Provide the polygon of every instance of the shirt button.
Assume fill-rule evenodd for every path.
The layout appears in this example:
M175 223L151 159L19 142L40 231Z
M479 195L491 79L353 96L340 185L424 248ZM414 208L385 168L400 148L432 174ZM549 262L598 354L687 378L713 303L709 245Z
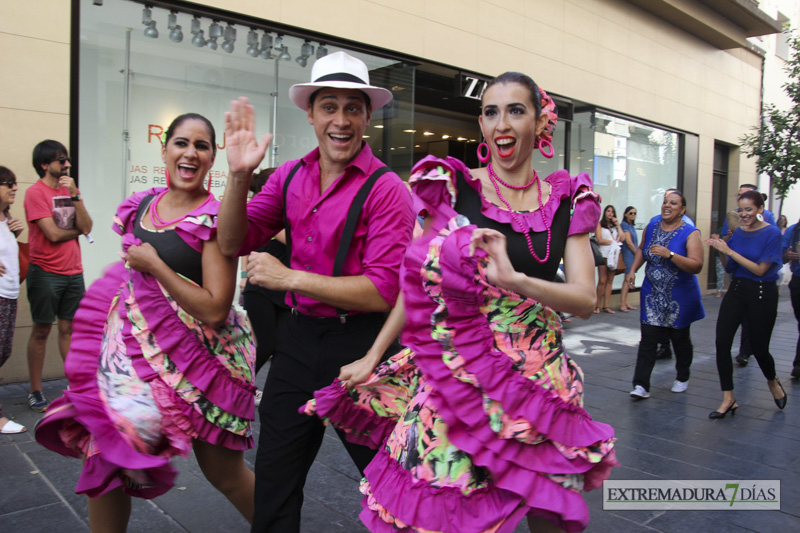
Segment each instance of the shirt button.
M306 265L306 269L309 270L310 270L310 265Z
M308 241L311 242L312 241L312 237L308 237Z
M312 212L315 212L313 213L317 212L317 208L316 207L312 209Z

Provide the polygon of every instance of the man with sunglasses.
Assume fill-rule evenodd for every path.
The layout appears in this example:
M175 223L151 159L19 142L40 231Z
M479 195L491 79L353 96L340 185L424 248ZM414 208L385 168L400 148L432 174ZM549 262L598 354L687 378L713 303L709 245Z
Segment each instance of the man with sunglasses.
M78 236L91 232L92 222L73 178L68 175L71 164L66 147L58 141L46 140L39 143L33 150L32 163L41 180L27 189L24 200L24 207L29 229L30 252L30 265L27 280L27 293L30 304L33 326L27 349L30 382L29 405L33 411L43 412L49 404L42 391L42 378L47 340L54 321L58 319L58 344L62 360L66 357L71 340L73 318L85 289Z

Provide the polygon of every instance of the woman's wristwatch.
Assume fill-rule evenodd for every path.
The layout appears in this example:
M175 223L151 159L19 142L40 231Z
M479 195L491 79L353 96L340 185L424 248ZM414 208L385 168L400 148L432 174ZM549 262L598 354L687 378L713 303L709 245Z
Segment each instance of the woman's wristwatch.
M674 251L670 251L669 260L672 261L675 255Z

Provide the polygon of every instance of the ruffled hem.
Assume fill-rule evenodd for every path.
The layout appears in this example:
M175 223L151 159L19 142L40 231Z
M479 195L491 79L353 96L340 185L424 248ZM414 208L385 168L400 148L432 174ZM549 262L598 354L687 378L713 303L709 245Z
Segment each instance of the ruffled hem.
M371 531L383 531L380 527L373 529L371 525L378 521L391 528L402 531L406 526L411 530L419 529L449 533L478 533L494 528L496 532L511 531L526 514L545 517L559 527L569 532L582 531L588 522L588 511L581 495L577 492L563 489L560 485L540 475L533 475L531 483L535 486L536 498L525 500L515 492L492 486L474 491L467 496L459 489L452 487L434 487L425 481L414 479L412 475L381 449L365 471L366 481L362 482L361 491L365 496L361 518Z
M154 277L133 271L130 274L134 281L135 299L149 329L158 332L158 344L162 352L169 355L170 359L192 385L203 391L203 395L211 402L227 412L244 419L253 420L255 412L253 398L256 388L252 381L244 381L232 375L217 358L209 354L208 349L194 335L188 335L186 326L172 309ZM126 321L125 330L126 346L128 357L135 361L143 356L141 345L130 333L130 324ZM143 364L138 364L136 369L144 371Z
M300 414L314 415L344 432L348 441L375 449L379 448L390 435L396 424L396 420L378 415L371 411L358 407L350 400L347 390L341 381L336 378L332 385L314 392L314 400L310 401L299 409Z
M586 474L604 460L603 470L616 463L611 450L614 432L612 426L594 421L582 407L565 403L553 393L514 371L507 356L493 350L493 336L486 317L479 312L482 301L482 288L476 284L469 273L477 272L477 259L466 254L472 228L462 228L454 232L443 242L439 264L442 271L442 289L448 312L447 325L460 333L453 338L456 349L464 360L464 367L475 376L481 385L481 389L454 379L451 371L441 360L441 348L429 343L417 350L417 363L433 386L434 392L431 397L448 425L448 435L454 444L471 455L475 463L488 468L499 485L520 494L528 501L536 498L534 489L521 473L527 470L557 474ZM529 421L533 429L550 440L565 446L579 448L571 458L565 457L550 441L531 446L513 439L499 439L491 428L482 408L484 394L501 404L510 417ZM600 448L604 445L608 448L602 461L581 448L593 447ZM595 481L598 477L595 473L588 478ZM594 482L585 489L596 488Z
M65 362L65 371L71 388L53 402L35 429L36 440L45 447L63 455L75 457L88 456L75 491L95 497L120 486L126 493L143 498L153 498L167 492L173 483L176 473L169 463L169 459L176 455L188 455L192 445L186 439L195 435L179 436L177 432L189 420L197 438L236 450L247 449L253 445L252 436L239 436L217 427L207 421L156 376L148 381L160 407L167 407L163 430L168 434L165 444L157 455L138 452L127 441L110 418L102 401L97 379L97 374L103 338L103 326L128 272L120 262L109 268L87 291L75 316L70 352ZM126 471L141 471L142 478L147 480L146 485L123 483L119 476Z

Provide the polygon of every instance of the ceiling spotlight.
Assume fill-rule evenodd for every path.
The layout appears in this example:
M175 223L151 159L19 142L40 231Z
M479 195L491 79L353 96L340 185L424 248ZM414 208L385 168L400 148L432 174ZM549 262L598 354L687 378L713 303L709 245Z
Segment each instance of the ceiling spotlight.
M221 47L225 52L230 53L234 52L234 45L236 38L237 30L233 27L229 23L225 29L224 35L224 39L223 43Z
M314 54L314 47L307 39L301 47L301 54L296 58L296 62L302 67L305 67L309 58Z
M142 12L142 24L145 25L151 24L149 23L152 22L152 12L150 7L145 7Z
M93 0L93 5L98 6L102 6L103 4L103 0Z
M151 21L145 26L147 26L144 32L144 36L152 38L156 38L160 35L156 27L156 21Z
M255 30L251 28L248 34L247 41L248 47L246 53L252 57L258 57L260 52L258 44L258 36Z
M217 50L218 46L217 42L217 38L210 38L206 40L205 44L208 48L213 50Z
M213 21L209 28L209 37L213 39L217 38L222 37L223 33L222 27L217 20L213 20Z
M309 57L314 54L314 47L309 41L305 41L303 45L301 47L301 55L308 57Z
M191 28L190 32L192 35L196 35L201 31L200 26L201 28L201 23L200 19L196 16L195 15L191 23Z
M327 55L328 54L328 50L325 45L324 43L320 43L319 47L317 49L316 58L319 59Z
M206 45L206 41L204 37L204 31L199 29L192 39L192 44L197 47L203 47Z
M168 22L167 26L170 30L174 29L177 25L177 14L174 10L169 14L168 18Z
M170 40L176 43L180 43L183 39L183 34L181 25L176 25L170 32L169 36Z
M274 41L274 47L276 51L280 51L282 49L283 45L283 37L282 35L278 35Z
M288 47L284 44L281 49L281 52L279 56L279 59L285 61L291 61L291 56L288 52Z
M271 52L273 44L273 40L271 34L266 33L262 36L261 43L260 56L266 60L273 59L274 57Z

